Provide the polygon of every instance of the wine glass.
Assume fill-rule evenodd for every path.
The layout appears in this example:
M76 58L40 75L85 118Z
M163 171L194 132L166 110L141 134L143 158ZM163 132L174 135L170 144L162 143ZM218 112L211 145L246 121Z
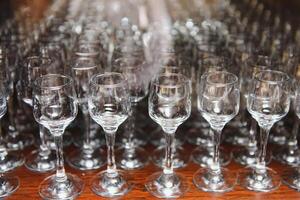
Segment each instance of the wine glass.
M133 185L127 180L128 178L125 173L116 169L116 166L114 152L115 137L118 127L127 119L130 107L129 93L126 80L122 74L113 72L108 72L110 73L98 74L93 76L90 81L89 100L88 99L89 112L93 120L94 120L100 125L101 125L105 132L107 147L107 170L100 172L92 181L92 191L98 195L105 197L116 197L124 195L130 191Z
M83 181L75 175L65 173L63 153L63 145L62 136L67 126L75 119L78 110L77 105L77 101L73 81L70 77L57 74L47 74L49 75L44 75L36 79L33 90L33 111L35 120L49 130L54 139L56 146L57 163L56 164L56 174L49 176L40 184L39 191L40 196L44 199L74 199L81 193L84 187Z
M250 190L268 192L277 189L280 185L280 178L278 174L271 169L266 168L266 161L265 161L269 132L274 123L280 120L288 113L290 105L290 79L288 75L282 72L273 70L262 70L256 74L251 87L248 93L247 102L247 108L252 117L257 121L260 128L260 137L258 155L256 163L253 166L253 170L242 172L240 177L241 185Z
M0 124L0 175L1 173L0 179L1 183L0 192L0 198L4 198L8 196L17 190L19 186L19 179L16 177L3 175L4 173L9 171L21 165L23 160L18 155L12 154L6 149L2 134L2 127ZM2 119L5 114L7 109L8 87L7 79L5 77L1 76L0 79L0 120ZM3 71L0 72L3 76Z
M201 78L198 90L198 105L200 112L204 118L210 125L210 126L213 131L214 150L212 163L207 167L209 168L199 169L194 175L193 180L195 185L201 190L211 192L226 192L233 189L237 181L237 173L221 167L219 156L219 148L221 136L221 133L225 125L237 115L239 110L240 94L238 86L238 78L234 74L224 71L217 71L213 72L209 72L202 75Z
M117 163L121 168L129 170L141 168L145 166L148 162L148 158L147 153L143 148L139 147L135 137L137 136L138 130L136 126L137 107L139 102L143 100L148 93L148 85L143 79L142 73L145 63L141 60L135 57L126 57L115 60L115 67L126 77L127 81L130 99L131 105L131 112L129 112L128 120L126 125L124 142L125 142L124 146L118 150L117 155Z
M86 53L85 56L81 55L80 56L76 55L73 57L74 61L72 64L71 69L77 95L77 99L79 100L79 107L83 113L84 123L84 135L83 144L81 148L70 153L68 156L67 160L70 165L76 169L85 170L97 169L104 165L105 161L103 160L103 156L99 156L104 153L98 148L94 147L91 142L91 137L90 118L88 110L88 97L89 81L92 76L101 70L98 62L94 58L93 54Z
M189 185L184 177L179 174L173 172L173 153L175 146L175 133L179 125L186 121L190 115L191 111L191 83L184 75L172 73L168 74L158 74L152 81L150 89L149 102L149 114L152 119L161 126L164 132L166 144L165 152L165 158L163 172L157 172L148 177L145 185L148 191L153 195L159 198L176 198L181 196L189 190Z
M30 56L25 59L23 67L21 69L20 77L18 85L18 92L21 99L27 104L33 108L33 99L32 92L34 85L35 79L41 76L46 74L48 70L50 71L52 60L48 58L44 58L37 56ZM49 171L54 170L56 160L55 156L47 144L46 135L47 134L44 126L40 124L39 127L39 134L41 142L38 150L33 151L26 157L25 166L30 170L36 172L45 172Z
M299 162L294 162L294 168L290 169L284 171L282 175L282 179L283 183L294 189L299 191L300 189L300 171ZM299 120L300 116L300 87L299 82L295 82L297 83L294 83L295 91L295 95L293 101L294 111L298 118ZM293 136L291 137L297 137L298 132L295 132L295 130L299 131L299 122L294 122L296 129L293 130ZM297 139L294 140L296 144L297 146Z

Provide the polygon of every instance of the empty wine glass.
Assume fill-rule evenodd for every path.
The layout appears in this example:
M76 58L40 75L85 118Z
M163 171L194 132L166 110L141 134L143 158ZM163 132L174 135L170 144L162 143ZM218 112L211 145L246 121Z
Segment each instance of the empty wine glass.
M160 74L152 80L150 89L149 102L149 114L152 119L161 126L165 134L166 148L163 172L157 172L148 177L145 185L148 191L153 195L159 198L176 198L185 194L189 188L187 181L183 176L173 171L173 153L175 146L175 133L179 125L186 121L190 115L191 111L191 83L184 75L180 74Z
M21 158L17 155L9 153L7 150L4 143L2 133L2 127L0 124L0 175L1 173L0 180L1 184L0 191L0 198L3 198L8 196L17 190L19 186L19 180L17 177L4 175L2 174L13 169L19 166L23 163ZM8 95L7 80L5 77L4 80L2 75L0 79L0 121L5 114L7 109L7 101ZM4 71L1 71L1 76L3 72Z
M227 123L236 116L239 110L240 94L238 84L238 78L234 74L224 71L220 71L218 72L209 72L201 76L201 80L199 85L198 106L202 115L210 125L210 126L213 131L213 139L214 145L213 162L207 167L209 168L199 169L194 175L193 182L200 190L211 192L226 192L232 190L237 181L237 173L221 167L219 156L219 148L222 130Z
M269 132L274 123L280 120L288 113L290 105L290 79L288 75L282 72L273 70L264 70L257 73L250 89L248 93L247 102L247 108L252 117L257 121L260 127L260 137L257 161L253 167L255 169L249 171L243 172L240 177L241 185L250 190L266 192L277 189L280 185L280 177L276 172L270 169L266 168L266 163L265 159L266 155L266 149L268 141Z
M300 189L300 171L299 162L294 162L294 168L290 169L284 171L282 177L283 183L294 189L299 191ZM294 88L295 86L295 94L293 102L294 110L294 111L298 118L299 121L300 117L300 87L299 82L296 82ZM297 131L296 133L294 128L292 135L293 134L292 138L293 137L297 137L298 132ZM300 122L293 122L296 124L293 126L297 126L296 129L298 131L299 123ZM296 146L297 144L297 139L293 140L296 141Z
M42 182L39 188L39 194L44 199L74 199L82 192L84 185L81 179L74 175L65 173L63 153L63 145L62 136L67 126L75 119L78 110L77 105L77 101L73 81L71 78L63 75L55 74L49 74L37 78L34 85L33 96L33 103L34 117L37 122L47 128L50 132L54 139L56 146L57 163L56 164L56 174L48 177Z
M148 94L148 84L144 81L141 73L143 70L145 63L141 60L135 57L128 57L126 58L121 58L116 60L115 64L119 71L126 77L127 81L130 98L131 106L131 111L129 114L128 120L126 125L124 143L125 141L123 148L119 149L117 153L117 162L121 168L126 169L136 169L144 167L148 163L148 159L147 152L142 148L138 146L138 142L136 142L136 137L138 132L138 128L135 121L136 120L137 110L138 103Z
M133 185L128 180L126 174L116 169L116 165L115 161L114 152L115 137L118 127L127 119L130 107L129 93L126 80L122 74L112 72L110 73L98 74L92 77L90 81L89 100L88 99L89 112L93 120L94 120L100 125L101 125L105 132L107 147L107 170L100 172L92 181L92 191L98 195L106 197L116 197L124 195L130 191Z
M101 167L104 163L103 156L99 156L104 152L98 148L93 147L91 143L90 126L90 118L88 110L88 98L89 80L93 75L98 73L101 69L99 65L93 56L90 56L90 54L86 53L85 56L74 56L74 61L72 64L71 69L77 95L77 99L79 100L79 107L83 113L84 123L84 136L82 148L74 151L69 154L67 160L70 165L75 168L82 170L86 170L97 169Z

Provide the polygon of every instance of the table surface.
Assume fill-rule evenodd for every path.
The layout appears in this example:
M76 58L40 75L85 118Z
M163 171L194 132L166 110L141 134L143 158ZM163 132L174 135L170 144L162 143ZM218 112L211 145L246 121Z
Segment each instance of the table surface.
M214 199L218 200L225 199L238 199L240 200L253 199L257 200L262 199L266 200L270 199L274 200L281 199L300 199L300 192L291 189L282 184L278 190L268 193L264 193L248 191L237 185L234 190L228 193L216 194L204 192L199 190L193 185L192 180L193 175L199 167L199 166L190 161L187 167L175 171L182 174L189 180L190 188L184 197L178 199L194 200L197 199ZM52 173L42 174L32 173L23 166L10 173L19 177L20 179L20 188L11 196L7 200L13 200L40 199L38 192L38 187L43 179ZM145 178L154 172L162 170L151 163L143 169L127 172L130 174L134 187L130 193L119 199L155 199L146 190L144 186L145 182ZM84 180L85 184L84 190L78 199L86 200L101 199L105 199L93 194L90 188L90 182L92 177L105 168L105 167L100 168L102 169L87 172L83 172L78 170L75 170L66 165L66 171L77 175ZM273 160L269 166L278 172L282 172L287 167L276 162ZM231 170L240 170L244 168L232 161L228 167ZM194 147L191 145L185 145L186 153L190 153ZM154 148L148 146L149 152ZM23 153L27 154L30 150L30 148ZM71 151L67 149L64 151Z

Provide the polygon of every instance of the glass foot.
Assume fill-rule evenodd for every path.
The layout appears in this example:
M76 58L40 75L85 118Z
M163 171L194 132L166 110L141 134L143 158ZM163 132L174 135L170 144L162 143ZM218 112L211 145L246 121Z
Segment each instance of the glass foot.
M255 150L251 150L246 148L238 148L234 150L233 149L232 155L233 153L233 158L236 163L246 166L253 166L256 164L257 158L256 152ZM272 156L270 152L267 152L266 159L265 157L266 163L267 164L269 164L271 162L272 158Z
M4 175L0 179L0 198L4 198L10 195L16 191L19 187L19 179L16 177L12 177Z
M185 167L188 163L190 159L190 157L182 148L177 146L175 149L175 151L173 154L173 168L176 169ZM155 165L161 168L163 168L163 164L165 159L165 148L163 147L158 147L153 153L151 157L152 160Z
M287 170L283 172L282 176L282 180L285 185L289 186L289 187L298 191L300 191L300 170L296 168L292 168L292 169Z
M189 189L189 185L186 179L181 175L176 173L172 174L163 174L162 172L158 172L151 175L151 176L147 178L145 186L148 191L154 196L158 198L177 198L183 196Z
M279 187L281 183L281 179L279 175L274 171L272 169L266 168L265 172L259 174L254 171L255 170L250 168L245 170L240 173L240 185L249 190L261 192L269 192L275 190Z
M104 151L101 149L91 150L91 152L88 152L84 153L82 149L76 149L76 150L71 152L67 157L67 161L70 166L76 169L83 170L89 170L98 169L100 168L106 163L104 159L105 157Z
M213 150L212 148L204 149L206 148L197 147L192 153L192 158L193 162L201 166L201 167L205 167L205 168L209 166L213 163ZM229 164L231 160L231 156L232 157L230 152L227 152L223 149L225 148L220 148L220 158L221 166L225 166Z
M129 150L128 150L124 148L117 150L116 155L117 164L123 169L127 170L131 170L143 168L144 166L148 164L148 154L143 148L137 147L132 147L135 149Z
M26 134L19 134L15 137L11 137L13 136L8 135L5 140L6 141L6 145L9 150L18 151L18 150L22 150L27 147L32 145L34 142L34 137L32 135Z
M100 173L92 180L92 188L91 188L94 193L100 196L107 197L118 197L122 196L126 194L132 189L132 185L128 180L128 178L125 173L121 171L117 171L117 173L112 174L108 174L107 171L104 171Z
M275 160L276 160L284 164L286 164L292 166L299 166L300 162L300 150L297 148L293 149L285 148L281 148L280 150L275 152L274 155Z
M233 189L237 183L237 173L231 170L231 171L227 169L223 168L222 167L219 173L213 173L210 169L202 168L204 169L200 169L194 174L193 179L193 181L197 188L198 188L206 192L215 192L219 193L232 191Z
M24 164L24 159L22 154L18 153L11 152L7 152L7 154L2 158L0 158L0 170L1 172L5 172L10 171L18 167L19 167Z
M39 188L39 192L40 196L44 199L50 200L65 199L74 199L79 196L82 191L84 187L84 184L82 180L78 177L74 175L68 174L67 175L67 180L62 182L60 182L56 181L56 175L52 175L52 176L46 178L41 184Z
M25 167L31 171L36 172L42 172L40 173L51 171L55 169L56 165L56 157L54 152L50 151L49 154L50 155L45 155L41 156L39 151L37 150L36 150L32 152L26 157L25 166Z

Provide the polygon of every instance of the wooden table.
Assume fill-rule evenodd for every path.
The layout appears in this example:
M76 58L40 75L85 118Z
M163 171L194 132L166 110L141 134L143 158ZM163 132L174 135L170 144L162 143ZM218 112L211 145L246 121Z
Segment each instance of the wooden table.
M243 200L250 199L261 200L259 199L268 200L287 200L300 199L300 192L291 189L284 185L281 185L279 189L273 192L267 193L252 192L246 190L239 186L238 186L231 192L220 194L215 194L203 192L199 190L193 185L192 180L193 175L199 166L190 161L187 167L176 171L184 174L189 181L190 185L190 189L182 199L190 200L201 199L205 200L208 199L225 200L234 199ZM31 172L23 166L12 172L13 175L17 175L20 179L20 188L7 200L31 200L40 199L38 192L38 186L44 178L52 173L44 174L39 174ZM119 199L130 199L134 200L145 199L155 199L152 195L147 192L144 186L145 182L145 178L154 172L161 170L156 167L151 163L143 169L129 172L132 178L132 182L134 183L134 188L129 194ZM86 184L83 192L78 199L83 200L104 199L94 194L90 188L90 182L92 177L105 168L105 166L99 170L88 172L83 172L73 169L66 165L66 171L77 175L84 180L85 184ZM274 161L269 166L278 172L282 172L286 167ZM232 161L228 168L232 170L238 170L244 168ZM189 145L185 147L185 148L189 154L194 147ZM153 149L152 147L148 147L149 151ZM27 149L25 153L30 152Z

